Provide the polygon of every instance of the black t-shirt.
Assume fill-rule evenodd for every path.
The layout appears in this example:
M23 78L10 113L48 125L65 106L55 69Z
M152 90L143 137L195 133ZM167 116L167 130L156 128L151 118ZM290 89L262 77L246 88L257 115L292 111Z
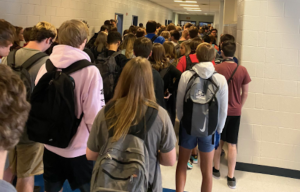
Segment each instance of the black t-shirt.
M160 106L166 109L164 98L164 82L160 75L156 70L152 68L153 77L154 89L157 102Z

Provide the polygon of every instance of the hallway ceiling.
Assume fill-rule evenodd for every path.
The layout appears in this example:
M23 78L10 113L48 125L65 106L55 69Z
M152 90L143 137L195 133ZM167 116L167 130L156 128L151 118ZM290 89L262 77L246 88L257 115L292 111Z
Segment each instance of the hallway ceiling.
M219 0L172 0L150 0L150 1L170 9L179 14L183 14L200 15L214 15L214 13L219 11ZM199 9L199 7L201 11L196 10L194 9ZM192 1L194 3L188 3ZM186 5L184 6L179 6L181 5ZM188 7L189 9L189 10L187 9ZM195 11L190 11L193 10Z

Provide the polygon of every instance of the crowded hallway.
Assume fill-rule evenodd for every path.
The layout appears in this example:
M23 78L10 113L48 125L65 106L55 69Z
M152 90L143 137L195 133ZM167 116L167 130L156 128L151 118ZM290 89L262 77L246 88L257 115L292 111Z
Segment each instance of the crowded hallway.
M188 191L214 192L218 191L265 192L300 192L299 128L300 102L300 49L299 14L295 8L300 6L298 1L279 0L275 2L270 0L199 0L191 1L163 0L108 0L0 0L0 192L90 192L126 191L181 192Z

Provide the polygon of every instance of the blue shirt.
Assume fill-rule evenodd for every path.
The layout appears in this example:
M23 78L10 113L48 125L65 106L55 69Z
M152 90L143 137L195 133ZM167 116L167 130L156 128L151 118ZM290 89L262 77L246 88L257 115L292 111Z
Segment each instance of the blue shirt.
M158 36L157 39L152 43L158 43L162 44L166 41L165 40L162 36ZM145 37L149 38L150 40L156 35L154 34L147 34Z

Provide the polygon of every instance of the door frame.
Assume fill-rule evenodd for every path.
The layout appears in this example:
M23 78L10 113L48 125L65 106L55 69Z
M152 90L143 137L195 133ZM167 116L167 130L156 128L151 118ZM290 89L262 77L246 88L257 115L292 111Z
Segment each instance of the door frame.
M115 13L115 20L117 20L119 22L117 19L118 19L118 15L122 16L123 20L122 21L121 32L122 30L121 34L122 36L123 32L124 18L124 14L120 13ZM118 25L118 24L117 23L117 25ZM119 29L118 30L119 32Z
M138 26L139 25L138 20L138 16L136 15L132 15L132 25L135 25L133 23L134 17L137 17L137 25L135 26Z

